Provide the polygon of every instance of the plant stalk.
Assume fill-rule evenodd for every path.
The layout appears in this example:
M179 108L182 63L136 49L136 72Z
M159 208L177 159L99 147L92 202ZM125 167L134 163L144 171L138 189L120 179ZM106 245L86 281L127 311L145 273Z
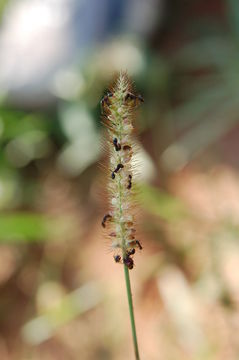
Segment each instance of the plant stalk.
M130 282L129 271L128 267L124 264L124 270L126 285L128 301L130 317L132 333L134 348L135 354L135 358L136 360L140 360L138 346L136 330L134 315L133 305L131 287Z

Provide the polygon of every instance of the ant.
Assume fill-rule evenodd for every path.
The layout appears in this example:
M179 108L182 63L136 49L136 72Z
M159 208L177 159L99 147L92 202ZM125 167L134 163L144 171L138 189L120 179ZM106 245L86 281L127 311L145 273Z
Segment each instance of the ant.
M140 95L135 95L129 92L128 92L125 97L125 101L128 101L128 99L130 100L134 100L134 105L139 105L139 102L142 103L144 102L144 100L142 96Z
M107 220L111 220L112 218L113 217L109 214L106 214L103 218L103 219L101 224L104 229L106 226L106 224Z
M116 168L111 174L111 178L114 179L115 179L115 173L118 173L119 170L125 167L124 166L124 165L120 163L121 164L118 164Z
M135 240L136 243L140 250L144 249L143 248L140 242L138 241L140 240Z
M121 260L121 256L119 255L114 255L114 259L116 263L119 263Z
M137 246L139 249L140 250L144 249L143 248L140 242L138 241L140 240L134 240L134 235L130 235L130 238L133 239L129 241L129 244L132 246Z
M120 169L124 168L124 165L120 163L120 165L119 163L114 171L116 174Z
M127 189L129 189L130 190L132 186L132 175L130 175L128 176L129 180L128 178L128 184Z
M123 263L127 266L127 268L131 270L131 268L132 270L134 266L134 262L132 258L127 254L126 255L123 259Z
M135 254L135 249L133 248L127 251L127 255L130 256Z
M114 138L113 141L114 147L115 145L115 150L117 151L121 150L121 147L120 142L119 144L117 138Z
M104 96L100 103L101 103L101 108L103 111L106 103L107 106L111 105L110 104L109 98L112 97L113 97L113 93L109 92L108 91L107 95Z

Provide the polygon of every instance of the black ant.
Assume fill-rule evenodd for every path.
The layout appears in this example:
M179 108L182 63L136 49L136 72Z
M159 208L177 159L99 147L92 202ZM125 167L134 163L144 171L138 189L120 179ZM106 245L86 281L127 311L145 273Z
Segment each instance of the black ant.
M127 189L129 189L130 190L132 186L132 175L129 175L128 178L128 184Z
M131 270L131 268L132 270L134 266L134 262L132 258L127 254L126 255L123 259L123 263L127 266L127 268Z
M103 111L106 103L107 106L111 105L110 104L109 98L112 97L113 97L113 93L109 92L108 91L107 95L105 95L101 101L101 108Z
M120 165L119 163L114 171L116 174L120 169L124 168L124 165L120 163Z
M135 249L133 248L127 251L127 255L130 256L135 254Z
M140 240L135 240L136 243L140 250L144 249L143 248L140 242L138 241Z
M139 102L142 103L144 102L144 100L142 96L140 95L135 95L129 92L128 92L125 97L125 101L132 100L134 100L134 105L139 105Z
M103 218L103 219L101 224L104 229L106 226L106 224L107 220L111 220L112 218L113 217L109 214L106 214Z
M121 147L120 142L119 144L117 138L114 138L113 141L114 147L115 145L115 150L117 151L121 150Z
M116 168L111 174L111 178L114 179L115 179L115 173L118 173L119 170L125 167L124 166L124 165L120 163L121 164L118 164Z
M130 239L129 244L132 246L137 246L141 251L143 248L140 242L138 241L140 240L135 240L134 235L130 235L129 237L131 240Z
M119 263L121 260L121 256L119 255L114 255L114 259L116 263Z

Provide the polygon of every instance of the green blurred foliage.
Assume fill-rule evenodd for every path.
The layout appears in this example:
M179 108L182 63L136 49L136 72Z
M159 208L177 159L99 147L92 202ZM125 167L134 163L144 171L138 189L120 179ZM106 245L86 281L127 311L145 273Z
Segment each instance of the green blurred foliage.
M12 242L16 243L20 242L43 241L47 239L48 230L48 223L45 217L35 214L30 213L28 214L19 213L21 214L15 213L16 214L10 213L12 214L4 214L0 215L0 242Z
M161 191L157 188L150 186L146 184L140 184L142 185L137 185L136 189L137 193L136 198L138 199L139 203L143 209L152 214L160 217L160 218L169 222L182 219L189 215L183 203L178 199L168 193Z

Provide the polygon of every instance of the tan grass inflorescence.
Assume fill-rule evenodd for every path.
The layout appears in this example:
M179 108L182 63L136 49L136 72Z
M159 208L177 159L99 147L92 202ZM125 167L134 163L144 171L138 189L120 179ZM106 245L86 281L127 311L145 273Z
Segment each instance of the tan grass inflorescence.
M137 249L142 249L141 243L136 239L135 228L133 200L132 189L133 189L134 177L132 162L132 157L134 149L133 130L134 130L133 123L136 108L143 100L142 96L134 94L131 83L126 73L121 72L117 77L115 82L108 93L103 98L101 102L103 121L108 130L109 154L109 183L108 183L110 202L110 209L109 213L105 215L102 221L102 225L107 231L108 236L111 238L111 243L115 253L114 258L116 262L125 264L131 270L135 264L132 257Z

